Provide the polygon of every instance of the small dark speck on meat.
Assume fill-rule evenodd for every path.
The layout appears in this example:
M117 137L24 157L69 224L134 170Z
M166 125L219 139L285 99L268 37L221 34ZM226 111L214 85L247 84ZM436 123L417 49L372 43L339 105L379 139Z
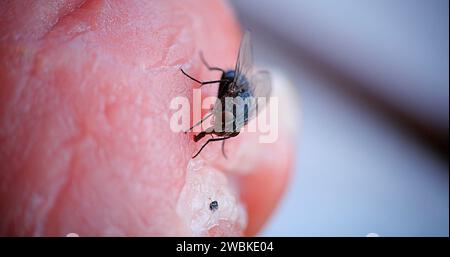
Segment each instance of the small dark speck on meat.
M212 201L209 206L209 207L211 211L215 211L217 210L219 206L218 207L218 202L216 201Z

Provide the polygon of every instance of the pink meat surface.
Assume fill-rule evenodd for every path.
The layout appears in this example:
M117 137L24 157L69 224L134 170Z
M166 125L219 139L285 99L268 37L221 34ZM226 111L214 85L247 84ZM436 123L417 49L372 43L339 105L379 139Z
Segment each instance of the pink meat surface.
M192 88L199 86L181 74L179 67L183 66L190 74L203 80L218 79L219 73L207 71L199 59L199 50L203 51L208 61L216 66L230 68L234 66L241 31L227 3L216 1L19 1L0 2L0 235L41 235L62 236L74 232L81 236L174 235L251 235L257 233L269 216L280 197L288 179L293 157L291 137L282 134L275 144L258 145L255 136L243 134L227 142L228 161L221 156L220 143L210 145L197 159L190 159L204 141L193 143L192 134L175 133L170 130L169 120L174 111L169 109L170 100L178 96L185 96L192 100ZM216 95L217 84L203 87L202 95ZM219 202L219 207L215 212L208 209L212 200ZM240 171L239 164L247 163L246 171ZM252 151L242 153L243 144Z

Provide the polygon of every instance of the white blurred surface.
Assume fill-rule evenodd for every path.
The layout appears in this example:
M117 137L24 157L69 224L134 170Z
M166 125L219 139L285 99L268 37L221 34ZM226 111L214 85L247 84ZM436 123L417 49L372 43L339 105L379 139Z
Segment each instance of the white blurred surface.
M283 70L298 88L302 110L302 124L297 139L299 148L294 176L282 202L260 235L267 236L365 236L371 232L383 236L449 236L448 162L428 151L424 146L395 126L387 119L363 104L339 92L339 85L330 85L330 81L308 72L299 60L285 49L279 39L273 38L265 31L266 25L282 31L284 24L279 19L293 20L308 33L315 33L314 17L322 15L329 21L321 25L323 30L345 30L344 22L350 22L357 32L359 26L387 26L389 31L376 31L381 34L392 35L406 22L401 18L389 20L395 10L383 10L385 17L381 23L374 22L375 17L367 18L367 24L358 24L358 17L378 8L385 8L391 1L361 1L370 5L357 4L353 5L356 1L339 1L346 12L333 17L333 11L340 11L335 1L313 1L256 1L232 1L241 17L251 10L258 19L257 23L243 19L245 26L253 30L256 62ZM311 38L312 51L317 50L339 64L349 62L345 68L361 74L371 81L377 73L389 72L385 79L399 88L386 87L381 80L373 90L399 101L400 108L413 108L412 112L427 121L429 116L433 122L448 127L448 27L447 23L446 57L440 56L442 48L429 49L432 53L426 57L424 52L409 58L410 51L430 46L425 38L408 46L401 46L394 39L383 41L381 49L373 49L373 39L348 34L341 40L355 39L354 56L348 56L345 42L324 45L319 41L334 42L325 31L319 32ZM408 81L402 81L404 75L421 68L424 63L438 67L437 71L429 68L420 74L411 73L413 78L406 78L419 83L410 86L415 90L409 90ZM290 5L302 6L302 11L279 9ZM399 6L407 2L414 6L417 2L409 1L392 1ZM370 60L370 65L358 61L361 55ZM304 31L291 36L296 40L306 35ZM434 84L431 89L419 81L427 81ZM421 13L432 15L432 11L413 9ZM426 35L436 33L440 31L421 31ZM402 31L407 36L416 33L412 31ZM421 24L421 30L427 30L428 24ZM328 8L322 6L324 2L334 7ZM389 26L394 20L401 25ZM442 35L433 35L437 38L445 40ZM325 45L331 49L319 49ZM260 23L260 16L266 18Z
M449 105L449 1L445 0L343 0L339 1L327 0L283 0L277 1L267 0L232 1L241 16L256 21L262 26L278 33L285 39L313 53L337 68L368 83L368 90L384 98L404 111L417 115L431 124L440 128L448 129ZM376 83L376 87L370 86Z
M298 141L299 151L295 172L285 197L276 213L262 233L265 236L364 236L370 233L376 233L382 236L447 236L449 227L448 180L447 165L424 150L379 117L350 101L320 87L320 82L310 78L305 74L298 74L295 81L309 88L302 91L300 96L303 116L302 126L299 130Z

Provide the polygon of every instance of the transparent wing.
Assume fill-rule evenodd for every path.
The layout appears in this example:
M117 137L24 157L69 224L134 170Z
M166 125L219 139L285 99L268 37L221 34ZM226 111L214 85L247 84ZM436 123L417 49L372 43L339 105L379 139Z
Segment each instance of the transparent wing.
M250 90L252 91L254 97L264 97L266 98L270 97L272 89L272 85L270 73L267 71L258 71L251 76Z
M252 45L251 40L250 31L246 30L241 41L237 60L236 62L234 84L233 82L234 87L238 87L244 83L246 78L248 78L251 73L253 65L253 60Z
M271 79L270 73L266 71L259 71L251 76L250 83L250 90L252 93L252 97L245 99L245 104L247 104L247 111L236 111L235 123L237 128L241 128L245 125L251 120L263 109L268 105L269 98L272 90ZM242 105L242 103L237 103L236 102L237 106Z

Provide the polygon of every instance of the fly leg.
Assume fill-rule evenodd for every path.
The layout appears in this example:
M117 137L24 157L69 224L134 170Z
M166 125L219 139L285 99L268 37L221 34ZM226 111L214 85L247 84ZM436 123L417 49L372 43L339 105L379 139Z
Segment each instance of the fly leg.
M228 136L224 137L216 138L208 139L208 140L199 150L192 158L194 158L200 154L200 153L209 142L220 141L221 141L231 138L231 136Z
M228 159L226 154L225 151L225 141L226 140L222 141L222 148L221 146L222 153L225 159Z
M225 141L226 140L222 141L222 148L221 146L222 153L225 159L229 159L228 158L225 152ZM234 132L230 134L229 133L229 137L234 137L236 136L241 132L237 131L235 132Z
M181 68L180 69L184 75L191 79L192 80L202 85L217 83L225 82L229 82L229 80L221 80L205 81L201 81L193 77L188 74Z
M211 127L207 129L206 130L201 132L194 136L194 142L198 142L200 140L205 136L209 134L212 136L213 133L215 133L214 131L214 127Z
M207 133L208 132L203 132L205 131L201 132L198 134L194 136L194 142L197 142L203 138Z
M206 115L205 116L205 117L195 124L190 128L188 130L184 131L185 134L190 131L195 127L199 125L204 121L210 117L213 113L212 112Z
M205 59L202 51L200 51L200 56L201 60L206 67L210 70L222 71L220 72L224 73L226 72L222 69L217 67L212 67L207 63Z

